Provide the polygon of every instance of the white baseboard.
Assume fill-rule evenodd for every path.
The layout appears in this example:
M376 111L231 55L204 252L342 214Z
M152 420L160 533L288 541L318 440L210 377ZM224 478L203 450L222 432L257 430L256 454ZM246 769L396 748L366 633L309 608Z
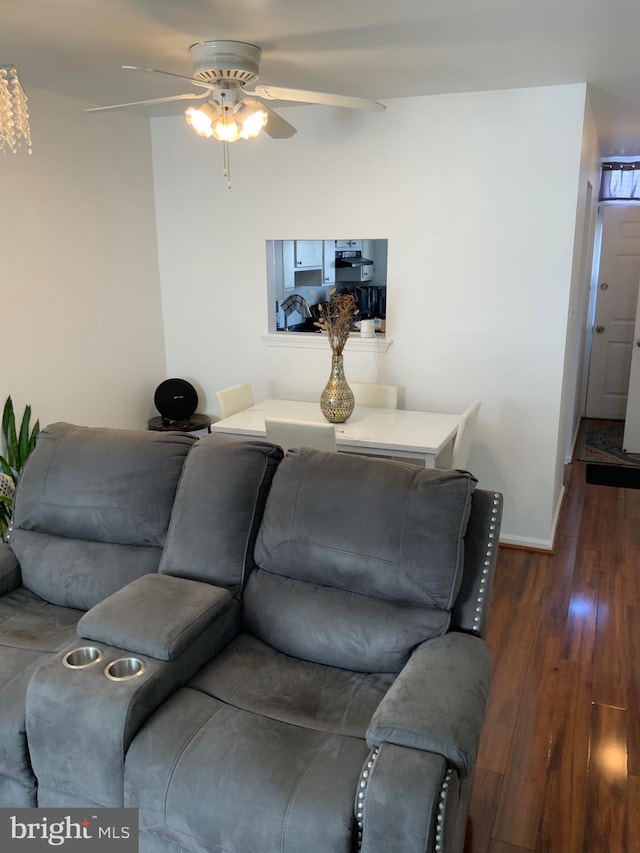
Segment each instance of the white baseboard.
M506 535L500 535L500 544L520 548L524 550L547 551L552 554L552 542L549 540L535 539L531 538Z

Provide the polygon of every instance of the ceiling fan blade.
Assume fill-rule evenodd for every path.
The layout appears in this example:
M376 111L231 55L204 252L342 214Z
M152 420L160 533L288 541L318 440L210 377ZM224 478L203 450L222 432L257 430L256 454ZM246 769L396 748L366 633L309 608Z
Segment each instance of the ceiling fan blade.
M216 90L219 87L215 84L207 83L188 76L177 74L159 69L125 65L121 67L125 70L131 70L149 72L162 74L166 76L170 76L190 82L192 85L212 91Z
M298 131L290 124L278 114L262 103L245 98L243 98L243 103L254 109L266 111L268 116L267 124L264 128L264 132L275 139L288 138L292 136Z
M196 99L202 100L208 96L203 93L187 93L179 95L153 99L98 107L90 108L85 110L86 112L105 111L134 106L138 106L151 105L181 100Z
M280 100L343 107L351 109L374 111L383 111L387 108L382 104L373 100L357 97L287 88L259 85L251 93L268 100Z

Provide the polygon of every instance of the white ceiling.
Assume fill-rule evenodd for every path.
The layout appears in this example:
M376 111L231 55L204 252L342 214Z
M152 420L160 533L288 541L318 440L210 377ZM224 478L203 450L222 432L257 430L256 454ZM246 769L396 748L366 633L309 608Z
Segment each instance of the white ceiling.
M189 45L214 38L255 42L263 49L259 83L384 99L419 95L589 82L603 155L640 155L640 2L636 0L307 0L0 0L0 64L15 64L28 96L30 88L55 91L99 106L194 91L189 85L162 75L123 71L121 65L150 66L190 77ZM157 108L151 114L184 111L184 101Z

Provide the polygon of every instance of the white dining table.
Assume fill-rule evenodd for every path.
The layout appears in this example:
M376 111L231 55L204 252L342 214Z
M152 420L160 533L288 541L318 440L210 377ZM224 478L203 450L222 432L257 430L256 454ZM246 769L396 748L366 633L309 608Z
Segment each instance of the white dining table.
M407 458L420 461L428 468L449 466L454 439L460 422L460 414L382 408L356 407L346 422L335 425L337 451ZM318 402L271 399L266 399L229 417L219 420L211 425L212 433L249 438L266 438L265 418L282 418L326 423Z

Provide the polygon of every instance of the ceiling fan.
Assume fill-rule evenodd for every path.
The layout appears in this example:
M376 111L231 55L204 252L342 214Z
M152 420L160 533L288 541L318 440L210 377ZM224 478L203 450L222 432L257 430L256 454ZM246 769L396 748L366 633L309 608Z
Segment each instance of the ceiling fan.
M158 73L185 80L202 91L140 101L91 108L86 112L96 112L135 106L150 105L182 100L200 100L205 102L199 106L186 109L187 122L201 135L216 138L224 143L224 174L230 187L228 144L239 139L256 137L264 128L265 133L275 139L287 138L296 133L296 129L262 101L289 101L301 103L335 106L358 110L381 111L386 109L383 104L365 98L264 85L254 85L258 79L261 50L257 45L237 41L215 40L196 43L190 47L194 76L189 77L158 69L123 66L124 69ZM253 85L252 90L246 88Z

